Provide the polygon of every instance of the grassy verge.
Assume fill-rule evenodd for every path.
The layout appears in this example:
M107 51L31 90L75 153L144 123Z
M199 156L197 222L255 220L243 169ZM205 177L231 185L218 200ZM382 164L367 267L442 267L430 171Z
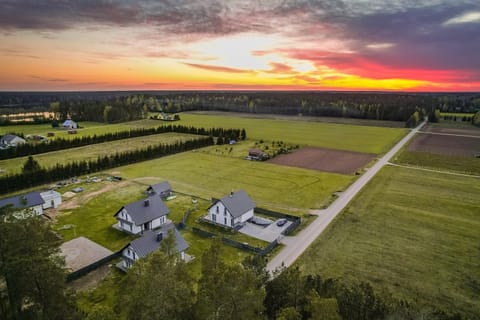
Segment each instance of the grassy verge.
M345 124L324 123L290 120L266 119L257 119L220 115L182 114L179 124L206 127L216 127L245 128L249 139L275 141L283 141L290 144L297 144L361 152L379 154L386 152L397 141L407 133L406 129L351 125Z
M480 310L480 270L479 266L480 256L479 244L480 240L480 217L478 209L480 205L480 185L477 178L466 178L394 167L387 167L382 170L302 256L298 263L306 273L319 273L326 277L341 277L348 281L368 281L380 289L386 289L396 296L413 300L428 306L435 306L472 315L477 315Z

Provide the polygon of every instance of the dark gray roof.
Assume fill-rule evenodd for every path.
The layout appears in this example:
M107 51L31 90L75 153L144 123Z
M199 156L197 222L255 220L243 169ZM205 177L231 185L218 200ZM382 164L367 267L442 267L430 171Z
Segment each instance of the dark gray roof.
M240 190L229 195L219 200L221 202L222 202L227 209L231 214L235 218L239 217L256 206L255 202L250 198L244 190Z
M11 142L16 138L21 138L17 136L12 134L7 134L3 136L2 136L1 140L6 141L4 142L9 143Z
M132 219L136 225L140 225L158 218L168 214L169 210L158 196L153 196L129 204L123 207L114 215L117 216L120 211L125 208ZM147 200L149 202L148 206L144 205Z
M20 195L8 198L2 199L0 201L0 208L9 205L13 205L14 210L15 209L20 209L29 208L35 206L40 205L44 203L44 201L39 192L31 192L24 195Z
M172 190L171 189L171 187L168 181L163 181L163 182L149 186L150 187L146 190L153 190L155 193L160 194L164 192Z
M135 252L140 258L146 257L148 255L152 252L160 248L161 243L158 239L157 234L162 233L164 238L168 236L168 231L173 228L176 241L176 248L177 252L181 252L186 250L189 246L182 236L175 227L173 223L168 224L164 225L160 229L155 231L151 230L145 231L141 237L132 241L129 245Z

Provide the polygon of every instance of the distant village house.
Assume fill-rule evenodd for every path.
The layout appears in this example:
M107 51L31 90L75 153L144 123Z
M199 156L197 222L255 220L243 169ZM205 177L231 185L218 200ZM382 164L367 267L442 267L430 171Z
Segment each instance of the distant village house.
M49 190L47 191L39 193L44 201L44 203L42 207L44 209L52 208L56 208L62 203L62 199L61 194L53 190Z
M15 147L19 145L27 143L26 142L26 140L18 136L11 134L6 134L0 138L0 145L4 147Z
M172 195L172 190L170 185L168 181L163 181L163 182L149 186L146 190L149 196L157 195L161 197L159 198L165 199Z
M77 129L78 127L77 123L74 121L70 119L65 120L62 126L67 129Z
M11 207L13 211L18 212L24 213L30 211L36 215L40 215L43 214L43 207L44 201L39 192L31 192L26 194L2 199L0 199L0 208L7 207Z

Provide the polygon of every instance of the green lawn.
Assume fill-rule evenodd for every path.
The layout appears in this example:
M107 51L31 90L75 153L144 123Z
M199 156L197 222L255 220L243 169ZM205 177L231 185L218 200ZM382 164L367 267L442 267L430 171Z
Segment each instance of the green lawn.
M312 146L354 151L367 153L380 154L389 150L394 144L397 141L406 134L407 129L366 126L302 121L270 119L256 119L231 116L188 114L181 114L181 120L175 123L201 127L212 127L245 128L247 133L247 138L257 140L279 141L280 140L292 144L308 145Z
M174 143L198 138L198 136L188 134L172 133L164 133L162 134L152 135L114 141L57 151L35 155L33 156L39 163L42 167L53 167L58 163L63 164L75 161L89 160L92 159L96 160L98 156L110 155L119 152L124 152L155 145L162 144L174 144ZM23 165L26 161L28 157L21 157L5 160L0 160L0 164L1 174L14 173L19 173Z
M328 204L331 200L334 192L345 189L356 177L350 176L276 165L272 164L210 154L207 149L217 149L216 145L205 149L178 154L113 169L123 176L129 178L152 177L158 180L169 180L174 190L208 199L212 197L221 197L234 190L245 189L259 206L287 213L305 213L308 209L321 207Z
M298 263L306 273L318 273L326 277L341 277L348 281L370 281L376 288L389 290L394 296L415 300L423 304L465 313L471 316L480 314L480 211L480 180L476 178L467 178L394 167L387 167L382 170L302 256Z
M60 128L52 128L50 124L26 125L22 125L0 126L0 135L13 132L18 133L23 133L24 135L35 134L46 136L48 132L54 132L56 138L60 137L65 138L72 138L84 136L94 135L94 134L98 135L115 132L141 128L164 126L164 122L153 120L145 119L143 120L139 120L114 124L109 124L94 122L79 122L81 128L77 129L77 134L68 134L66 129Z

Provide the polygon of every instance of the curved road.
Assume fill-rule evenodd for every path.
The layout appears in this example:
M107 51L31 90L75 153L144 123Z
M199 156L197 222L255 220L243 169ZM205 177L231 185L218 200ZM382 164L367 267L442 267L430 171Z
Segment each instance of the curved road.
M285 246L267 265L267 269L271 274L282 266L287 267L293 264L294 262L311 244L326 228L330 223L347 205L356 195L389 161L417 132L421 129L426 122L425 121L413 129L392 148L359 178L342 193L327 209L314 211L318 216L311 224L296 236L292 237L286 237L281 241Z

